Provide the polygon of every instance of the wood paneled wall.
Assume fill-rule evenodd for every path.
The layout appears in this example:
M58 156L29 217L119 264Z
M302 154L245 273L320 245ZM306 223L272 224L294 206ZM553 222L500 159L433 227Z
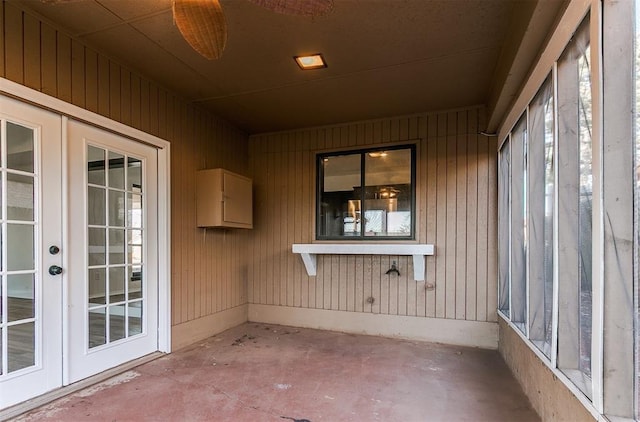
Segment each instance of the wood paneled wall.
M495 321L497 266L497 173L495 138L478 135L478 129L484 127L485 112L482 107L463 110L387 119L280 133L251 136L249 142L250 169L255 182L255 229L251 234L248 303L256 304L481 321ZM417 175L417 238L420 243L434 243L437 255L426 258L426 282L417 282L412 279L412 263L410 257L329 255L318 256L318 275L309 278L299 257L291 252L292 243L311 243L314 239L315 187L315 152L364 147L418 140ZM393 260L398 263L402 277L384 275ZM436 286L432 291L424 288L431 283ZM375 298L374 304L366 303L369 297Z
M79 42L18 8L14 3L0 1L0 76L170 141L171 148L172 319L174 325L193 320L247 303L245 252L247 248L248 232L239 230L205 230L196 228L195 207L195 178L197 169L224 167L237 173L248 174L247 135L230 124L221 120Z

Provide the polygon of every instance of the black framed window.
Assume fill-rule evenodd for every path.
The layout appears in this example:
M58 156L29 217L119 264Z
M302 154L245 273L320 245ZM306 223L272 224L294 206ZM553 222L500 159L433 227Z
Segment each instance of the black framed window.
M321 154L317 155L317 186L316 239L323 240L415 239L415 144L372 149Z

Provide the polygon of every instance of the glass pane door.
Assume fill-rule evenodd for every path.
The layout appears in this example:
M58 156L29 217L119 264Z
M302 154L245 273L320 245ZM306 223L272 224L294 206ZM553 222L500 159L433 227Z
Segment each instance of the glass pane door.
M71 383L158 350L158 321L157 194L157 149L87 125L71 121L68 126L69 142L69 215L70 221L68 249L71 257L68 270L70 282L69 351L66 362L68 369L64 381Z
M62 239L61 118L52 113L0 96L0 408L10 406L58 387L62 384L62 289L63 275L58 272L62 264L61 253L51 253L47 250L54 245L60 252ZM56 270L50 275L48 267Z

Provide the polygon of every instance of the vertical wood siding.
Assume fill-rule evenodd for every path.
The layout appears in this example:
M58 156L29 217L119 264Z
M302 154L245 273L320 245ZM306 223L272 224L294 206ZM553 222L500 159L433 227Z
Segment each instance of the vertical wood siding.
M281 133L252 136L249 141L250 170L255 181L255 228L251 235L248 296L249 303L282 306L481 321L495 321L497 267L496 156L496 139L478 135L478 128L484 127L484 108L471 108L464 110L363 122ZM426 283L412 280L412 263L409 256L368 256L318 255L317 276L309 278L299 257L291 252L292 243L309 243L313 241L315 204L315 152L336 149L359 148L418 139L417 176L417 238L420 243L434 243L437 255L426 259ZM398 262L401 277L385 275L392 261ZM436 286L432 291L424 288L430 282ZM367 303L368 296L375 298L373 304Z
M172 274L172 321L175 325L247 303L245 252L248 246L248 232L240 230L205 230L196 228L195 209L195 178L197 169L224 167L237 173L248 174L247 136L241 131L133 72L21 10L13 3L0 1L0 76L165 139L171 142Z

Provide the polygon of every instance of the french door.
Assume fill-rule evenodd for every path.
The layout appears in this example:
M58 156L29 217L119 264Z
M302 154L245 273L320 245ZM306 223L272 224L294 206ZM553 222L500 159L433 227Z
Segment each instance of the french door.
M157 219L157 153L156 149L86 125L71 121L68 126L69 196L69 253L72 258L68 262L69 292L68 351L65 381L70 383L158 350L158 328Z
M96 128L63 118L59 115L0 96L0 409L4 408L158 350L157 149Z
M0 409L62 386L62 306L63 278L55 274L62 264L62 177L61 118L56 115L0 96L0 190L1 213L0 220L0 280Z

